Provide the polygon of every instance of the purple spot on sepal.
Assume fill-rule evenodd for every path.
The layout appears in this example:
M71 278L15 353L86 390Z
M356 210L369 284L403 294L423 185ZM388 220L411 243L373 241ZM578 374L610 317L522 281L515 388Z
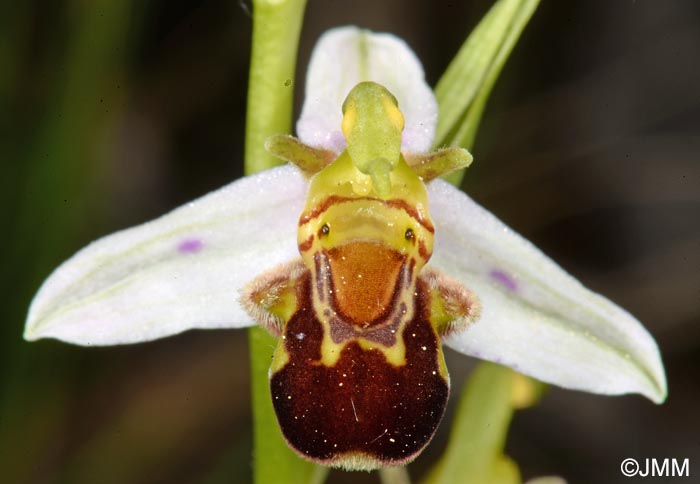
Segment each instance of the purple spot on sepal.
M177 250L182 253L196 253L200 251L204 246L203 242L199 239L184 239L177 245Z
M511 291L515 291L518 289L518 285L516 281L512 277L506 273L497 269L493 269L489 274L491 278L502 285L507 289Z

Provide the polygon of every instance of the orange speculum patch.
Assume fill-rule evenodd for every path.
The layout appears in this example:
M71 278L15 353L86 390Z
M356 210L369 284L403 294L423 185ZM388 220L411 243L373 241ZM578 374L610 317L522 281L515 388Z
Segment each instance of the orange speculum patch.
M391 305L401 268L405 259L399 252L374 242L359 241L350 243L331 249L327 252L334 292L333 297L339 313L359 327L366 327L386 313Z

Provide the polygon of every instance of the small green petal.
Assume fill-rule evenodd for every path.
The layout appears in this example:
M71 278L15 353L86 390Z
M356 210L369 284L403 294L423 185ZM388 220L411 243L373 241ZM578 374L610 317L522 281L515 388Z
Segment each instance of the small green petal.
M320 148L314 148L303 143L298 139L292 136L279 134L268 137L265 143L265 149L274 156L284 161L293 163L303 171L305 175L310 176L318 172L329 164L336 158L336 154L330 151Z
M460 169L465 169L472 163L473 157L468 151L462 148L450 147L426 154L414 155L407 155L406 158L409 165L424 182L427 183L438 177L448 174Z

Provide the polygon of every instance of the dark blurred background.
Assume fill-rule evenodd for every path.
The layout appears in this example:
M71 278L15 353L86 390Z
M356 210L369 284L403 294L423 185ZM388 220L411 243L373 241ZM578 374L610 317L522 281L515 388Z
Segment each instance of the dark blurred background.
M246 331L195 331L145 345L86 349L49 341L28 344L21 337L28 303L41 282L57 264L96 237L152 218L241 176L247 76L251 30L250 5L236 0L117 2L106 0L48 1L5 2L0 8L0 130L2 249L0 349L0 481L10 483L241 483L250 482L251 424ZM543 2L516 48L492 94L473 152L476 160L465 178L464 189L588 285L625 307L645 323L660 344L669 379L669 400L660 407L638 396L604 397L552 388L537 407L516 413L506 448L526 478L555 473L574 483L636 482L620 475L619 464L625 457L690 458L691 479L700 472L700 4L696 1ZM416 51L432 85L492 2L310 0L302 36L296 89L298 114L310 50L320 33L335 25L354 24L403 36ZM409 469L418 478L443 449L450 423L448 414L434 443ZM456 389L475 363L471 359L450 352L448 362ZM378 482L377 475L333 472L328 482Z

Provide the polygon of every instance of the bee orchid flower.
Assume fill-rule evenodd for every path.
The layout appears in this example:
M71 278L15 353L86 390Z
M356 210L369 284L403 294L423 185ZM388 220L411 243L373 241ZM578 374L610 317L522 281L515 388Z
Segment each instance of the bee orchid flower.
M315 48L308 72L305 103L297 127L298 139L279 135L267 141L270 152L294 163L240 179L150 222L109 235L88 245L54 271L42 286L31 304L25 331L25 339L53 338L85 346L128 344L153 340L191 329L242 328L258 323L281 338L271 371L274 403L286 439L299 453L325 464L362 469L408 462L430 440L443 412L448 382L440 342L461 353L506 365L524 374L561 387L609 395L639 393L660 404L666 396L665 374L656 342L637 319L606 298L587 289L542 252L456 188L437 177L452 169L467 166L472 158L464 149L448 148L430 153L438 115L437 103L414 52L399 38L346 26L326 32ZM318 425L318 419L296 425L285 420L303 418L313 402L305 402L303 411L286 403L312 397L318 407L331 406L326 419L348 418L348 425ZM344 391L344 371L364 372L364 388ZM301 361L314 369L316 388L309 387L308 374L279 376ZM412 407L419 415L388 411L370 400L382 394L382 405ZM343 360L346 351L354 354L363 364L362 369ZM406 385L388 392L374 383L385 377L383 385ZM368 280L345 287L345 280L365 276ZM355 388L363 382L358 374L347 376ZM315 341L323 349L308 357ZM299 312L318 311L314 319ZM309 434L326 432L322 441ZM340 443L351 447L334 451ZM421 343L411 346L418 333ZM344 435L329 435L334 428Z

